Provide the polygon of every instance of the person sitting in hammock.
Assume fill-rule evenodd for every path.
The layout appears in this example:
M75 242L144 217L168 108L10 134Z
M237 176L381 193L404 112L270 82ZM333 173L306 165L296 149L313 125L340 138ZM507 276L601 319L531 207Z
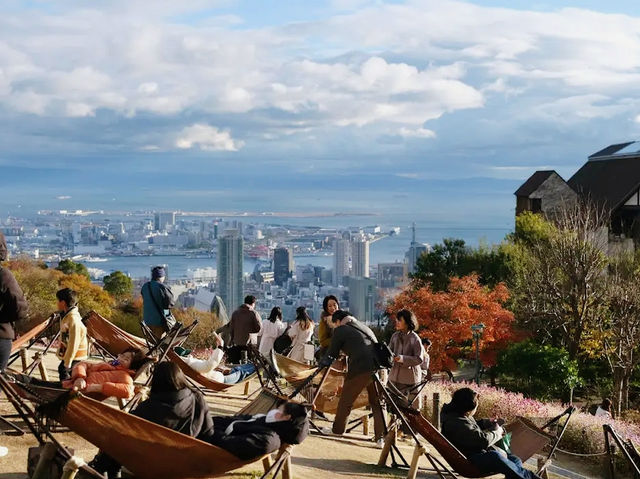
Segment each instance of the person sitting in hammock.
M252 363L235 366L232 368L222 368L220 365L224 357L224 342L220 335L214 332L213 334L216 342L217 348L211 351L209 358L203 360L190 355L180 358L185 362L193 369L213 381L228 384L236 384L252 374L257 370Z
M271 410L266 414L213 417L214 429L213 437L208 442L225 449L243 461L260 457L278 450L282 444L299 444L306 438L309 432L309 423L306 409L303 405L291 402L285 402L276 408Z
M466 387L457 390L453 393L451 402L444 405L441 410L441 432L463 455L483 473L504 474L506 479L541 479L538 475L524 468L520 458L494 446L504 435L504 431L499 422L487 419L477 420L473 417L478 407L478 393Z
M134 393L134 384L133 377L138 369L142 367L149 360L140 349L131 347L119 354L114 361L94 363L82 361L73 366L71 373L71 379L59 382L43 381L24 375L18 375L22 382L48 387L72 389L85 393L101 394L108 397L115 397L125 399L132 397Z
M190 388L184 374L174 362L163 361L156 365L152 380L148 399L142 402L133 410L131 414L187 435L206 441L212 441L214 426L205 398L199 391ZM89 465L102 474L106 473L109 479L117 477L121 467L119 463L106 454L100 451Z

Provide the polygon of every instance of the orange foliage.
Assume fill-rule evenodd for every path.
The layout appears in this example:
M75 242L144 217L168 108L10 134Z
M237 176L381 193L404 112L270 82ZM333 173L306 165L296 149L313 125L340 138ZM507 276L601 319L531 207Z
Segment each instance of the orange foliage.
M417 288L409 286L389 303L388 311L392 313L404 308L411 310L417 317L420 324L419 336L428 337L432 342L430 353L430 369L434 372L455 369L457 359L461 358L464 352L472 351L472 324L484 323L485 327L480 343L481 359L485 366L491 366L495 364L497 352L516 338L513 328L514 315L503 307L509 296L509 290L501 282L492 289L479 285L477 275L470 275L460 278L452 277L447 292L433 292L428 285Z

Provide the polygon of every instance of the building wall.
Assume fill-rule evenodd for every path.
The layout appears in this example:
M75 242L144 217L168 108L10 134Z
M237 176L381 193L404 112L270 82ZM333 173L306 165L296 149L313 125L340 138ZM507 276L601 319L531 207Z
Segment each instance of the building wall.
M375 314L375 307L377 296L376 280L364 278L349 277L347 281L349 290L349 309L352 315L362 321L369 322L373 322Z
M370 276L369 271L369 241L362 239L357 239L351 243L352 253L352 269L351 274L356 277L362 277L367 278Z
M553 174L545 181L529 197L530 200L537 199L542 199L541 203L542 213L547 216L553 215L554 211L568 205L574 204L577 199L577 193L572 189L568 185L559 175Z
M217 284L219 294L228 310L232 311L241 305L244 299L243 282L243 240L237 230L228 230L218 241L217 264Z
M334 258L333 281L333 286L338 286L343 284L345 276L349 276L350 270L349 264L350 250L350 241L347 239L336 238L334 245Z

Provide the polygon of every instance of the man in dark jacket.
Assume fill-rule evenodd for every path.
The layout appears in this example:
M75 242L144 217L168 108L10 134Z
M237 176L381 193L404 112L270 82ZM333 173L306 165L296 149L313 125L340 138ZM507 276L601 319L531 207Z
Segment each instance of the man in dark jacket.
M372 376L377 371L378 367L375 357L374 344L377 340L372 330L344 310L338 310L332 316L332 321L334 328L327 356L321 361L321 365L330 365L337 358L341 351L348 356L348 369L339 401L332 429L334 434L344 434L347 420L354 402L363 389L366 388L373 415L375 439L379 446L382 446L384 430L382 411L376 387Z
M234 311L228 324L228 328L230 339L230 347L227 353L227 358L229 363L239 363L241 358L242 351L246 351L252 335L260 332L262 320L259 314L255 309L256 299L254 295L247 295L244 300L244 304Z
M142 286L141 293L143 300L143 321L150 328L154 335L159 340L168 330L166 317L169 313L170 308L174 307L174 298L170 287L164 284L166 275L164 267L157 266L152 269L152 279Z
M28 306L21 289L12 273L7 268L0 266L0 372L6 368L11 351L12 342L15 338L15 333L14 324L23 321L27 319ZM8 255L8 251L4 234L0 231L0 261L5 261Z

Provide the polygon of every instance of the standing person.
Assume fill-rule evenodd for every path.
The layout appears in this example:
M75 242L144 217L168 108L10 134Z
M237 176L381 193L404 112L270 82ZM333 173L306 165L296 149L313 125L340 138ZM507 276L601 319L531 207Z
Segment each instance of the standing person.
M374 344L378 342L371 329L343 310L338 310L332 316L332 321L335 327L328 352L321 362L321 366L330 366L342 350L348 357L348 368L333 425L333 433L338 434L344 433L349 415L354 402L362 390L366 388L371 409L373 413L374 425L374 438L379 448L384 445L383 435L384 429L382 410L373 376L378 368L375 356Z
M292 340L292 348L289 354L289 358L301 362L306 362L305 355L305 346L311 339L313 335L314 323L308 314L305 307L301 306L296 309L296 318L288 333Z
M28 306L23 293L14 276L9 269L5 268L0 265L0 373L4 371L8 363L11 352L12 342L15 338L15 333L14 324L18 322L24 322L27 318L28 310ZM0 231L0 262L6 260L8 256L8 250L4 234ZM5 446L0 446L0 457L8 455L8 450Z
M422 375L422 382L426 381L429 377L430 356L429 352L432 344L431 340L427 338L422 338L422 343L424 350L424 359L421 365Z
M166 276L165 269L161 266L157 266L152 269L151 280L142 286L141 293L143 300L143 321L151 330L158 341L169 329L166 318L170 313L170 308L174 307L174 297L170 287L164 284Z
M504 474L506 479L541 479L538 475L524 468L521 460L517 456L496 450L493 445L503 437L504 431L499 422L487 419L476 421L473 417L478 407L478 393L469 388L460 388L453 393L451 402L444 405L441 411L441 425L442 434L484 474Z
M58 369L60 381L64 381L70 379L73 366L82 361L86 361L88 357L88 348L87 331L77 307L77 293L68 287L60 290L55 294L58 301L58 308L63 314L60 324L60 344L57 353L58 358L61 360Z
M259 347L259 352L263 355L268 356L273 348L274 343L276 338L283 334L286 329L286 325L282 322L282 311L280 307L276 306L271 311L269 316L266 320L262 320L261 331L261 339Z
M318 336L320 347L315 356L320 359L326 354L331 343L332 332L333 328L331 322L331 318L334 312L340 309L339 302L336 296L332 295L327 295L323 301L323 308L318 329Z
M401 392L406 395L410 403L414 399L417 394L417 390L416 386L421 382L422 374L421 366L424 360L424 351L420 338L415 331L419 325L416 318L412 312L406 309L402 309L396 313L395 326L395 331L390 340L389 347L394 354L393 363L388 380ZM420 411L420 405L418 402L418 408Z
M239 363L242 356L242 352L247 350L247 346L250 340L251 335L260 333L261 329L261 318L259 314L255 309L256 303L256 297L252 295L247 295L244 299L244 304L234 311L229 322L230 348L227 354L229 362L236 364Z

